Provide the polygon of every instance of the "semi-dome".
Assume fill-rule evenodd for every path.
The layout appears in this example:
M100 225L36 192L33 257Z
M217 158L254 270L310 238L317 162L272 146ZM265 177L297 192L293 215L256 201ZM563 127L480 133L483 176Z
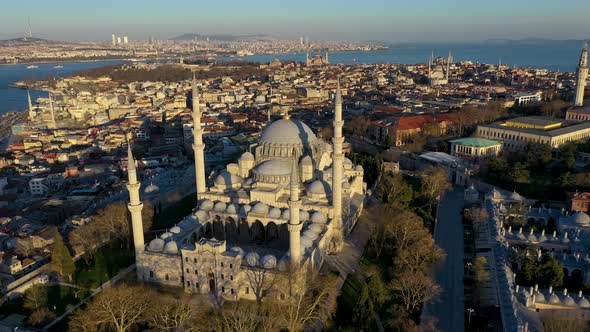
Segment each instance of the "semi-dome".
M260 135L259 144L266 144L295 145L309 146L313 143L315 143L317 139L313 132L307 125L300 121L291 119L282 119L269 124Z
M573 214L571 218L572 218L572 220L575 224L583 226L587 226L590 225L590 216L584 212L578 211Z
M216 178L215 183L218 186L235 186L243 183L243 178L239 176L230 173L226 171L222 171Z
M178 253L178 246L176 242L177 241L168 241L165 245L163 251L165 253L170 254L174 254Z
M275 256L268 254L270 255L266 255L261 258L260 262L263 268L268 269L272 269L276 267L277 265L277 260Z
M148 246L148 250L154 252L160 252L163 250L165 243L165 242L163 239L159 238L155 238L150 242Z
M281 180L288 180L291 172L291 166L292 162L289 160L272 159L263 162L257 165L253 170L253 172L257 181L264 181L265 179L259 177L277 176L282 177L287 177Z
M169 232L174 234L178 234L182 232L182 229L178 226L173 226L169 231Z
M331 191L329 184L324 181L320 180L316 180L310 184L307 191L311 194L316 195L328 195Z

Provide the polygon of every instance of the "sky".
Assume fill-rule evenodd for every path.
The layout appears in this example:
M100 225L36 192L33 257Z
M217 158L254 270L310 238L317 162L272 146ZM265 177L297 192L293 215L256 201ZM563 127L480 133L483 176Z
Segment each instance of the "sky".
M27 18L30 17L33 36L56 40L94 41L110 40L111 33L126 35L131 39L146 39L149 35L163 40L185 33L242 35L253 34L263 34L286 38L296 38L303 36L318 40L353 40L357 41L374 40L388 42L469 42L500 38L518 39L527 38L578 39L590 38L590 0L424 0L418 1L396 0L301 0L295 1L273 0L61 0L2 0L0 7L0 39L21 37L27 29Z

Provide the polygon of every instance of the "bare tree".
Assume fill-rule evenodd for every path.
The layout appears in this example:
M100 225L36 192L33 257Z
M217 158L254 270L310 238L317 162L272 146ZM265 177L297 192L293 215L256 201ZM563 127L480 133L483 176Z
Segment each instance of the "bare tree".
M97 251L102 243L103 243L107 240L99 230L95 222L91 222L81 226L72 230L68 235L69 242L76 254L79 254L79 250L84 250L84 259L88 262Z
M443 193L451 188L451 184L449 183L447 171L441 167L428 167L427 169L423 170L420 174L422 180L422 184L421 189L422 194L428 202L429 207L430 209L435 202Z
M267 297L274 293L275 289L280 279L277 274L275 270L271 270L260 267L249 267L251 268L243 269L243 273L246 278L247 283L251 288L256 299L257 306L260 307L263 300Z
M484 223L488 221L489 217L489 216L486 209L485 208L477 207L473 207L467 210L466 209L465 217L471 221L473 225L475 231L478 232L481 227Z
M399 275L390 282L389 287L397 298L401 300L408 312L414 312L420 308L422 304L427 303L438 296L441 291L440 286L426 274L420 271L415 272L407 271Z
M153 304L150 300L152 294L150 290L140 287L133 287L125 285L121 285L116 287L107 289L100 293L95 298L79 315L84 315L87 317L79 317L75 320L77 329L81 331L91 331L93 326L97 326L99 330L113 330L119 332L123 332L131 330L144 320L145 315Z
M259 331L260 321L257 311L259 310L245 303L241 304L235 303L226 308L219 310L212 318L211 324L214 331L248 332L253 331Z
M156 297L151 299L153 304L148 312L148 322L154 331L180 331L197 330L201 327L195 322L198 318L202 318L206 304L198 301L189 295L185 294L178 299L157 294Z
M22 257L30 257L35 251L35 249L30 239L26 238L18 238L15 249L15 253L18 255Z
M99 229L105 234L112 238L117 238L123 240L128 239L128 235L130 230L128 219L128 210L126 205L120 201L109 205L102 209L98 210L93 219Z

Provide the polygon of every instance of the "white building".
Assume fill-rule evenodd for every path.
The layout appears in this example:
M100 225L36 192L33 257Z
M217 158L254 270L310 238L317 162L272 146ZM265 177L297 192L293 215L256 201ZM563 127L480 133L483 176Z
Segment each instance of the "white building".
M49 192L49 188L46 184L46 179L44 178L34 178L29 181L29 185L30 193L33 195L39 196L43 196L47 194Z
M526 105L529 104L541 102L542 98L542 92L538 91L539 92L531 93L519 93L514 96L515 100L515 103L520 106Z

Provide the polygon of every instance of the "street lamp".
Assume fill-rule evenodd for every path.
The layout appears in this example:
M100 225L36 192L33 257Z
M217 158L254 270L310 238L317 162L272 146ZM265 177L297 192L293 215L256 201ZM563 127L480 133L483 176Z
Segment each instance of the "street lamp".
M466 263L467 267L468 271L467 269L467 275L471 274L470 273L470 269L473 264L471 262L468 262Z
M468 308L467 311L469 313L468 318L468 324L470 324L471 315L473 314L475 310L472 308Z

